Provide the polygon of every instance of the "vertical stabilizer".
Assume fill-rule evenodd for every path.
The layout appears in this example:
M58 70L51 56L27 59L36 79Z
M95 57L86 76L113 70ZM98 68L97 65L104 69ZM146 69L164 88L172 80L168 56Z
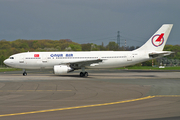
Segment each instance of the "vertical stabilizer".
M171 30L173 26L173 24L165 24L160 27L162 28L158 28L160 29L147 41L144 45L134 51L162 51L165 45Z

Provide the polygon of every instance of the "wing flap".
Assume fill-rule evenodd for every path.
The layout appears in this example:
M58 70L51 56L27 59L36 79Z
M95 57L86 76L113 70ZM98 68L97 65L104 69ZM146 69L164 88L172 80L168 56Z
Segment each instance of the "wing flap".
M71 67L75 69L80 69L81 67L90 66L91 64L95 64L98 65L98 63L104 61L101 59L96 59L92 60L84 60L72 62L65 62L60 64L69 64L70 66Z

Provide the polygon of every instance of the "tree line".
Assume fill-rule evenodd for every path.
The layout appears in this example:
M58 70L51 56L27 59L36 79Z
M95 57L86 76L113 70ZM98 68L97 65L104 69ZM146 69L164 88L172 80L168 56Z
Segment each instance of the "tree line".
M70 39L52 40L48 40L44 39L42 40L30 40L18 39L14 41L10 41L2 40L0 42L0 65L2 65L4 60L10 56L10 55L18 53L30 51L30 52L39 51L131 51L138 48L139 47L132 46L128 46L125 48L124 46L120 47L119 47L117 43L113 42L109 42L108 45L104 46L104 44L98 45L93 43L81 44L76 43L71 41ZM175 59L180 59L180 45L166 45L164 49L166 51L174 51L175 53L169 56L168 57L168 58Z

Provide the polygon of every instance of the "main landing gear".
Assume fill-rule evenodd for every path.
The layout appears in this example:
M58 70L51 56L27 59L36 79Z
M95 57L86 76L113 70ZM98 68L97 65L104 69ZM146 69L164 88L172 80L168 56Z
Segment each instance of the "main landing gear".
M82 72L80 72L80 77L87 77L88 76L88 72L86 72L84 67L80 68L82 69Z
M27 76L27 74L26 70L22 70L25 72L23 72L23 76Z
M80 72L80 77L87 77L88 76L88 72Z

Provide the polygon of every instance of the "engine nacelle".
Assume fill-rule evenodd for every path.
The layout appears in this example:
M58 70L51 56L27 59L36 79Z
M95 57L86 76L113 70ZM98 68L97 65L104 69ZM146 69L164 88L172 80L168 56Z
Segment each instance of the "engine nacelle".
M72 68L66 65L55 65L54 68L54 74L66 74L66 73L74 71Z

